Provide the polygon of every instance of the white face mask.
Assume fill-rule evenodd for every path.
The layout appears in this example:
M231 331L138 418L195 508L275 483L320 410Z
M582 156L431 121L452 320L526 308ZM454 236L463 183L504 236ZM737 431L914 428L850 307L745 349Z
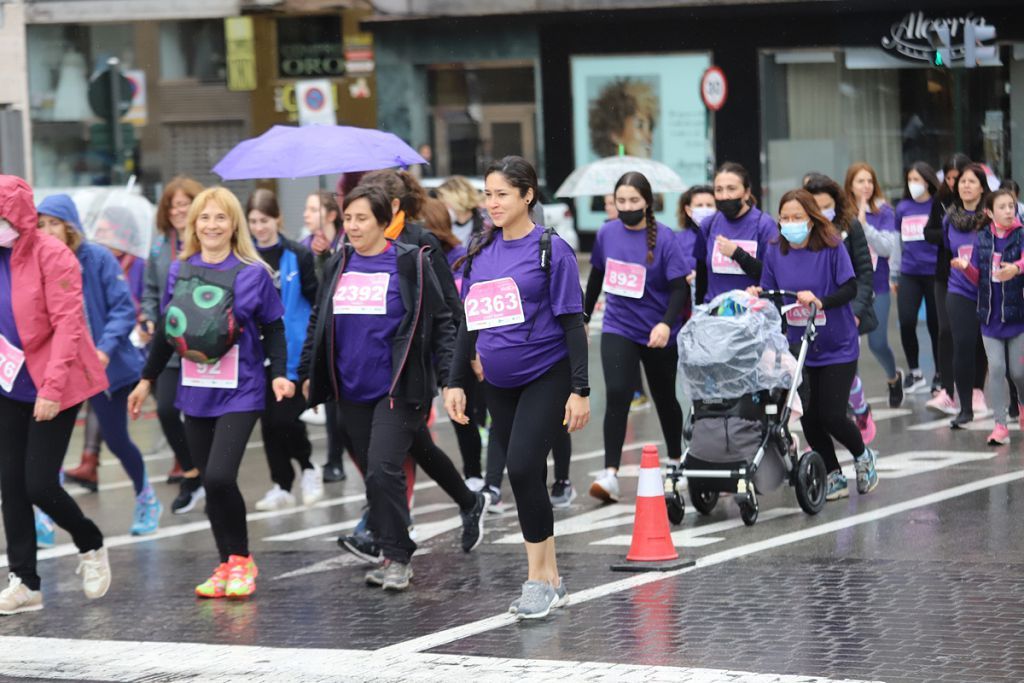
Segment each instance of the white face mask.
M909 182L907 187L912 198L916 200L923 196L928 191L928 187L925 183Z
M11 247L18 238L19 236L18 232L14 229L6 219L0 218L0 247Z
M823 214L830 222L835 220L836 214L836 210L833 208L822 209Z
M700 226L704 220L716 213L717 209L713 207L695 207L691 209L692 217L693 222L699 226Z

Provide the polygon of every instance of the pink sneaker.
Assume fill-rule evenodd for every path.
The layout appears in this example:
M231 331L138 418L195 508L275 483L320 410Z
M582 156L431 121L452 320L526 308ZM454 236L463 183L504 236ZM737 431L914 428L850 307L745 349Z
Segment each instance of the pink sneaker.
M857 427L861 433L863 442L868 445L876 436L876 426L871 413L870 404L864 413L859 415L855 414L854 416Z
M987 440L987 444L993 446L1006 445L1010 443L1010 436L1007 426L1000 424L996 424L994 429L988 437Z
M989 411L983 390L974 388L972 396L972 406L974 415L978 417L986 415Z
M926 402L926 406L931 409L951 415L955 415L959 412L955 401L942 389L934 397Z

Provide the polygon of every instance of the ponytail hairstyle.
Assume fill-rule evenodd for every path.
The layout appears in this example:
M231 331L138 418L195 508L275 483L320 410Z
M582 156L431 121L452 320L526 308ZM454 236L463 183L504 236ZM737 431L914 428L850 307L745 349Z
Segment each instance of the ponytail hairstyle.
M281 219L281 213L275 193L271 190L264 188L258 188L249 197L246 206L246 216L254 210L258 211L272 218L277 219Z
M462 244L452 231L451 220L446 204L441 199L427 198L423 206L422 216L427 229L436 236L441 243L443 252L447 254L453 249Z
M828 194L834 202L836 216L832 222L840 232L847 230L857 215L853 204L843 189L830 177L820 173L811 173L805 178L804 189L813 195L822 194Z
M625 173L617 182L615 186L615 193L621 186L627 186L636 189L647 204L645 213L647 252L647 263L651 264L654 260L654 251L656 246L657 230L653 207L654 203L652 188L648 180L643 174L634 171Z
M521 156L509 155L493 162L487 167L484 173L484 180L494 173L501 174L510 185L519 191L520 197L525 198L528 192L532 190L533 196L527 207L532 210L539 200L539 184L536 171L532 165ZM461 270L467 259L473 258L493 242L501 226L491 225L469 243L467 255L457 260L453 265L453 270L457 272Z
M424 201L427 197L426 192L417 180L408 171L396 171L392 169L383 169L366 173L360 181L360 186L367 185L377 185L383 189L390 199L396 199L400 202L398 210L403 212L407 221L412 221L420 217Z

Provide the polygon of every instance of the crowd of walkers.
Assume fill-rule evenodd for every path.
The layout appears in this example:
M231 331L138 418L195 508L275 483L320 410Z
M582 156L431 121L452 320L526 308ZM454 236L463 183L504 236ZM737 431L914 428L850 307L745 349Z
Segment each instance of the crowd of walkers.
M861 377L860 336L883 369L891 409L930 388L929 408L948 413L958 430L991 409L995 424L987 443L1005 445L1024 380L1024 260L1017 187L1009 180L996 190L986 168L956 154L938 174L923 161L907 169L901 199L892 206L869 163L852 164L842 182L812 171L772 209L757 207L747 170L734 162L721 165L710 184L692 187L680 197L675 230L655 217L658 198L644 174L625 173L605 199L610 218L595 236L585 288L573 248L539 221L537 173L522 157L505 157L486 168L483 193L456 175L428 194L411 173L392 169L346 175L334 192L314 192L305 201L303 240L292 240L274 192L259 188L242 204L232 192L179 176L168 183L158 204L155 245L145 263L86 240L74 202L66 194L47 197L37 206L25 181L0 175L0 419L6 439L0 449L0 490L11 578L0 596L0 615L42 609L36 548L52 545L55 525L68 531L80 554L79 571L87 598L104 596L112 577L103 535L62 487L65 480L97 490L100 447L105 441L130 478L137 498L129 533L154 534L164 510L127 426L150 397L175 464L166 479L179 487L169 511L182 516L204 502L219 557L211 576L194 588L200 598L243 598L254 593L259 569L250 549L239 469L253 430L260 423L270 489L253 506L262 512L314 504L326 497L325 485L345 479L344 452L364 479L367 503L356 530L337 539L342 547L373 565L364 581L391 591L409 588L417 544L411 503L418 469L434 480L461 510L463 552L479 547L488 512L501 512L503 475L507 471L526 548L526 580L509 610L521 618L542 618L569 598L556 561L553 509L568 507L577 496L569 477L573 433L590 421L588 350L591 319L604 296L599 343L605 390L604 469L590 485L589 495L609 504L621 499L618 478L630 410L644 373L672 468L683 458L684 415L677 385L678 334L694 306L734 290L788 290L798 294L786 316L790 343L797 347L813 304L818 331L805 360L800 421L807 447L821 453L828 471L828 500L850 495L834 442L853 455L858 494L877 487L874 420ZM436 444L430 428L439 394L455 433L463 470ZM80 465L62 471L76 418L86 404L90 415ZM930 382L923 375L917 329L922 303L936 372ZM887 335L894 293L906 370L899 369ZM327 462L315 463L307 422L326 424ZM546 468L549 453L555 462L552 484Z

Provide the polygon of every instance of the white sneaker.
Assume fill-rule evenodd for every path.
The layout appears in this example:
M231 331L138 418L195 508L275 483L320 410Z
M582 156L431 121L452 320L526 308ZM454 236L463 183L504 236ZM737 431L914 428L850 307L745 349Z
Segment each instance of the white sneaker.
M25 586L17 575L9 573L9 586L0 592L0 615L11 615L24 612L37 611L43 609L43 602L41 592L31 590Z
M484 479L477 477L470 477L465 480L467 488L474 492L478 492L482 491L485 485Z
M295 497L289 492L283 490L279 485L275 484L260 501L255 504L255 508L260 511L273 511L288 508L295 507L297 503Z
M109 589L111 581L111 573L106 546L99 549L87 552L79 555L79 563L75 573L82 576L83 591L88 599L97 599L103 597Z
M619 485L616 473L606 469L601 475L597 477L591 486L589 492L591 496L603 501L613 503L619 501Z
M320 406L321 410L316 412L311 408L306 409L300 416L301 421L307 424L322 426L326 424L326 414L322 408L324 406Z
M323 499L325 495L325 491L322 476L322 469L318 464L313 464L313 469L302 470L301 485L302 501L304 505L309 506Z

